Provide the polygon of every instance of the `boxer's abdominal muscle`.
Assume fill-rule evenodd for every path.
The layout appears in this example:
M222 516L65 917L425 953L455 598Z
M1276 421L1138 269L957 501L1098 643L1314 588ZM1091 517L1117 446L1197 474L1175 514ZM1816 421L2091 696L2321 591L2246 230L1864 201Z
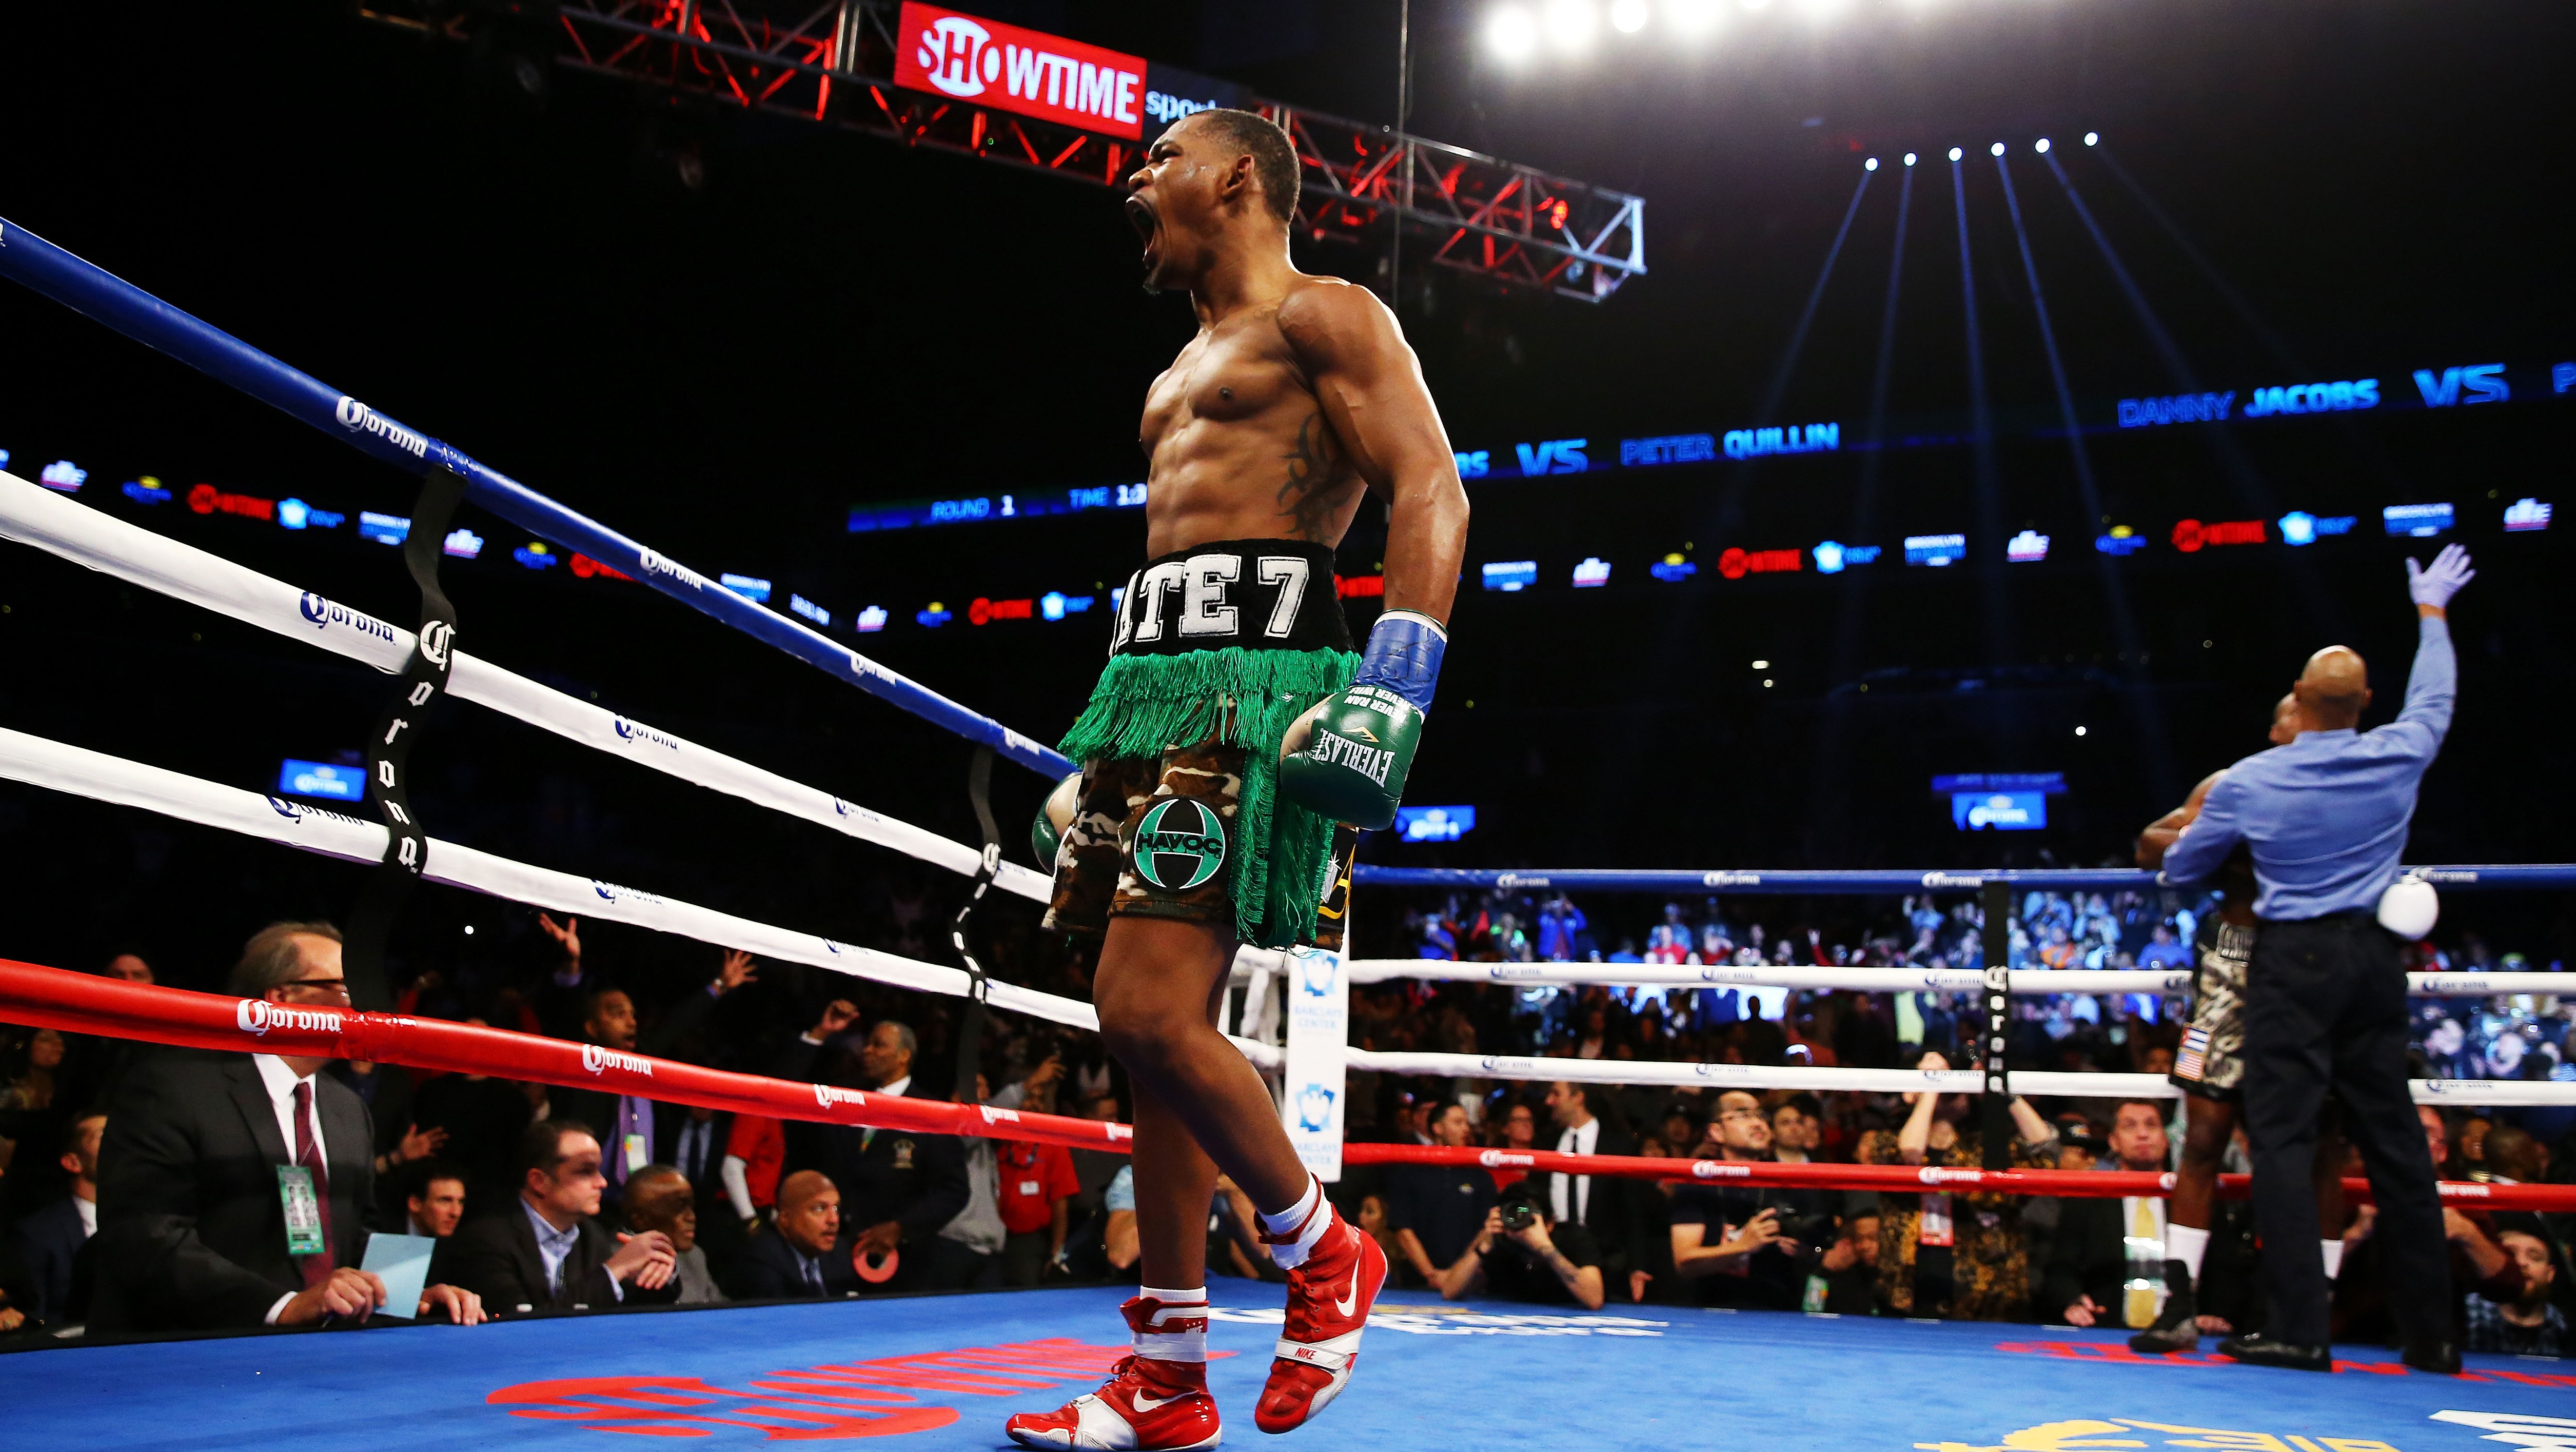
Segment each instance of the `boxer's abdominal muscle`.
M1280 336L1275 308L1237 316L1196 337L1149 390L1139 438L1149 460L1148 555L1157 557L1217 539L1279 538L1336 545L1356 513L1364 488Z

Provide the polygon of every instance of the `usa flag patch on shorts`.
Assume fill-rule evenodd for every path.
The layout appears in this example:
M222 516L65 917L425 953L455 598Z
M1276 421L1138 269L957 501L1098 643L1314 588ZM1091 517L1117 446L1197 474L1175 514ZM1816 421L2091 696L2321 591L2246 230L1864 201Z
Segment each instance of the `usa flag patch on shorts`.
M2186 1031L2179 1048L2173 1071L2174 1077L2196 1081L2203 1078L2206 1066L2206 1058L2210 1037L2210 1030L2195 1026Z

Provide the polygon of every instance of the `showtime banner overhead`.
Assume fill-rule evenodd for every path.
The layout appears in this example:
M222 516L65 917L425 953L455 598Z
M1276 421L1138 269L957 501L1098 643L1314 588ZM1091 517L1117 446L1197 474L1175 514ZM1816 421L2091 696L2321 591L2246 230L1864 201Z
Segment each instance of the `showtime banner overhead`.
M895 78L898 85L1098 133L1139 141L1144 137L1147 62L1141 58L927 4L906 0L900 11Z

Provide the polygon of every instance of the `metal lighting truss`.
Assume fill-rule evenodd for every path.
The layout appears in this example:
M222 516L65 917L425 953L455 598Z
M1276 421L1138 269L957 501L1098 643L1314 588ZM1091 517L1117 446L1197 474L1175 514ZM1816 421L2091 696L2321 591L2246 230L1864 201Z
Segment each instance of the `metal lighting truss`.
M362 16L463 41L488 27L505 27L557 64L676 91L717 106L764 111L1117 188L1138 157L1136 144L967 102L901 90L892 83L899 4L887 0L563 0L559 5L488 0L459 7L451 0L375 0ZM1293 137L1306 180L1297 225L1313 240L1383 246L1395 225L1428 242L1432 262L1508 286L1596 302L1645 269L1642 198L1375 126L1262 99L1254 103Z

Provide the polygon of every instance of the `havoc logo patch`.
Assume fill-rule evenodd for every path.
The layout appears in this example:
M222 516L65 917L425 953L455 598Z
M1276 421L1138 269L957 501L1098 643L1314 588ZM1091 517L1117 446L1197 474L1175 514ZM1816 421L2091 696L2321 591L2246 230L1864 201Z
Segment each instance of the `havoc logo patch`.
M1186 891L1208 882L1224 864L1227 846L1223 824L1215 812L1195 799L1180 797L1158 803L1146 813L1136 834L1133 854L1137 872L1149 884L1167 891Z

